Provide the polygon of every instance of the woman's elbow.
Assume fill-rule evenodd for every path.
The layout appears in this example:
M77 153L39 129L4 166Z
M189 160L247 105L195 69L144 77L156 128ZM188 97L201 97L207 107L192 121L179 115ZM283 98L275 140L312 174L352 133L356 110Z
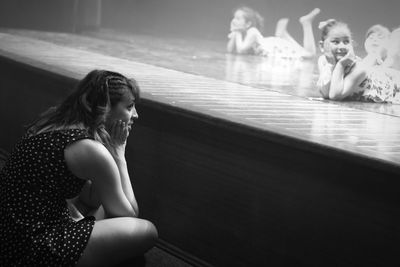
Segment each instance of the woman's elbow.
M133 217L139 217L139 208L137 207L133 207L133 213L134 211Z

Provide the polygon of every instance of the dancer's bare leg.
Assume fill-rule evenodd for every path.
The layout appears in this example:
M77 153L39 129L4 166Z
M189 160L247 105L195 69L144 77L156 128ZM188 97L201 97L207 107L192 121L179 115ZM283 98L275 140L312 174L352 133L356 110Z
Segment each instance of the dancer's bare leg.
M279 20L276 26L275 36L282 38L290 42L296 46L300 49L304 49L306 53L305 53L304 57L312 57L316 55L316 48L314 36L312 27L312 23L316 15L321 12L319 8L316 8L306 15L301 17L299 20L302 25L303 29L303 46L298 43L289 33L287 30L287 25L290 19L286 18L283 18Z
M277 22L275 34L276 37L279 37L288 41L298 48L300 50L304 49L289 33L287 30L287 25L289 21L289 19L287 18L282 18Z
M291 41L292 40L296 42L290 35L287 30L287 27L289 20L288 18L281 18L277 23L276 25L275 36L278 37Z
M304 16L300 17L299 21L302 25L303 29L303 48L308 52L310 57L312 57L316 55L316 47L315 40L312 27L312 23L315 17L320 13L320 8L316 8L311 11L311 12Z

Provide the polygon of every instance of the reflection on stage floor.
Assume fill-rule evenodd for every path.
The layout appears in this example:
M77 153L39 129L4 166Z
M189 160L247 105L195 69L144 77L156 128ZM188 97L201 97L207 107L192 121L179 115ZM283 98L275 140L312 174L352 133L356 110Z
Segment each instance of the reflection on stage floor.
M141 35L107 29L103 29L96 31L85 32L79 35L64 33L34 31L30 30L2 29L3 32L34 38L65 46L82 49L116 57L140 62L197 75L238 83L249 86L299 97L306 98L316 101L330 102L322 99L315 85L318 74L315 60L299 60L270 58L247 55L234 55L225 53L225 45L224 41L187 39ZM357 109L396 116L400 116L400 105L352 102L340 102L336 101L335 104Z
M130 35L108 30L104 30L77 35L73 34L3 29L4 34L0 34L0 50L9 53L38 62L52 69L60 69L79 77L93 68L110 68L133 76L138 79L143 91L150 100L196 113L210 118L223 120L227 125L233 123L238 127L253 132L255 128L264 136L270 134L284 136L304 141L304 145L317 144L322 151L337 150L367 158L373 158L388 163L396 168L400 167L400 105L352 102L340 102L321 100L314 85L317 77L315 61L299 61L287 59L277 60L254 56L242 56L225 54L223 42L186 40L142 35Z

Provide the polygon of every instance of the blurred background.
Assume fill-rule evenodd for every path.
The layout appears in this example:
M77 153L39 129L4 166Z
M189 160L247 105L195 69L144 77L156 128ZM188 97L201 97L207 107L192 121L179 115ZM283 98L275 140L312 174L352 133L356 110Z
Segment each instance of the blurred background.
M394 0L254 0L115 0L0 0L0 27L19 28L52 31L76 32L88 28L100 27L128 31L132 33L214 40L225 40L228 32L232 12L237 6L246 5L258 10L265 20L264 36L268 36L274 33L275 24L280 17L287 17L291 19L288 28L289 32L298 40L302 40L302 32L297 19L315 7L319 7L322 11L316 20L315 27L315 36L318 41L320 36L317 26L318 21L334 18L347 22L354 33L354 39L361 50L366 30L372 25L379 23L392 29L400 25L399 13L400 9L400 1Z

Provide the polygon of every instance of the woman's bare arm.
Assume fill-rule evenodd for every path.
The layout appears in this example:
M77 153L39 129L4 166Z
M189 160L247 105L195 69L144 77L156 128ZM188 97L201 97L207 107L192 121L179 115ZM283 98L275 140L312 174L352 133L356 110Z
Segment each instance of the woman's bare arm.
M67 165L72 173L78 177L91 181L95 191L106 213L107 217L137 217L138 211L136 200L134 198L132 187L128 188L130 184L126 182L127 177L125 171L120 170L121 166L118 166L112 155L103 145L96 141L88 139L83 139L70 144L65 151L65 157ZM125 177L120 176L122 172Z

